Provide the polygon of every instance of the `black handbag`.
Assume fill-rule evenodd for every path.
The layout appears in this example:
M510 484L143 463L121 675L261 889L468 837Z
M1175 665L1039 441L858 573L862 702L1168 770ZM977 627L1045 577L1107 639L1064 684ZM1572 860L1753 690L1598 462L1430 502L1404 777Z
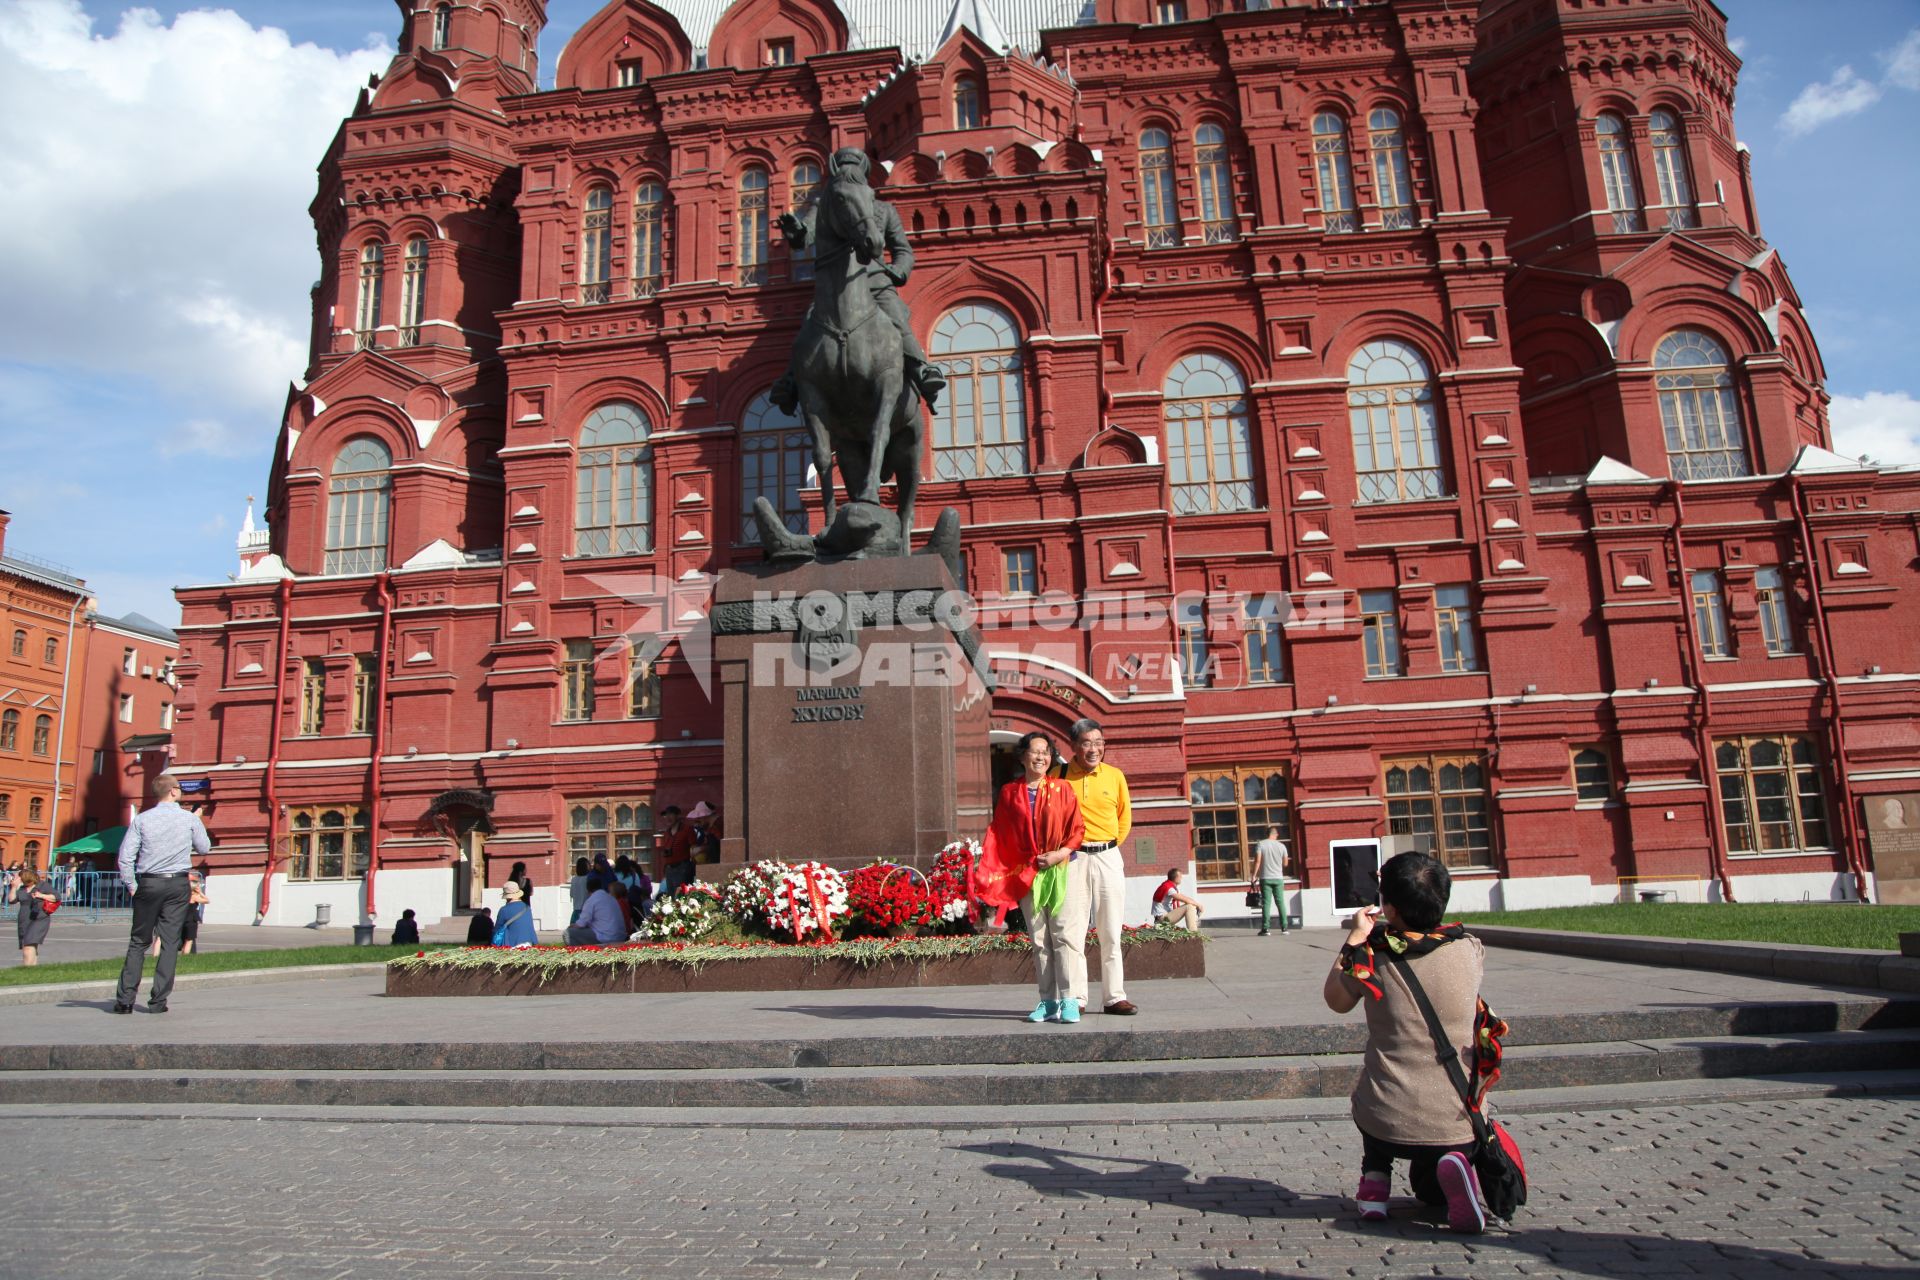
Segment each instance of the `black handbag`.
M1249 908L1259 908L1261 904L1261 890L1256 887L1250 887L1245 896L1245 905Z
M1485 1208L1493 1216L1509 1222L1527 1199L1527 1184L1523 1156L1503 1124L1487 1119L1475 1102L1472 1087L1461 1064L1457 1047L1450 1043L1439 1018L1410 964L1401 956L1388 952L1388 956L1398 963L1433 1038L1438 1062L1446 1069L1467 1110L1475 1135L1472 1161Z

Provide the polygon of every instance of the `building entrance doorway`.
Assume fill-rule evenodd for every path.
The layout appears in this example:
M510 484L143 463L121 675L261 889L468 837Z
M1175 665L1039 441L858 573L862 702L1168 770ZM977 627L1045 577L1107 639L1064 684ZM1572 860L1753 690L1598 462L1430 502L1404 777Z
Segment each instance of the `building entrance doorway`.
M1004 784L1022 775L1022 768L1017 755L1016 742L1011 739L1005 742L993 741L989 745L992 795L997 798L999 790Z
M456 829L454 834L457 856L454 866L453 911L474 911L483 903L486 883L486 832L476 824L464 830Z

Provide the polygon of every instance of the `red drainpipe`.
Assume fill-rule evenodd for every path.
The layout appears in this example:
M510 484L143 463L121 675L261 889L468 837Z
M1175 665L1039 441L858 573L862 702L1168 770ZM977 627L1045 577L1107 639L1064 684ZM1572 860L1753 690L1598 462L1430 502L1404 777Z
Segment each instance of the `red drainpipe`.
M1671 481L1676 518L1670 532L1674 557L1680 581L1682 611L1687 637L1688 678L1699 693L1700 716L1695 741L1709 812L1709 831L1711 860L1726 902L1735 903L1727 857L1724 816L1717 792L1717 774L1712 756L1711 739L1712 710L1703 650L1692 600L1691 575L1686 562L1682 528L1685 518L1681 482Z
M1847 864L1854 877L1857 897L1863 904L1870 900L1856 817L1856 801L1849 778L1850 764L1845 743L1841 690L1837 676L1829 617L1824 607L1814 543L1811 536L1801 482L1789 476L1790 492L1815 621L1816 656L1830 700L1831 713L1827 718L1831 752L1834 758L1841 801L1841 831Z
M378 867L381 795L381 763L384 752L386 723L385 684L390 651L393 598L389 573L383 572L376 581L381 610L380 634L374 674L375 686L369 693L372 722L368 820L369 862L365 878L365 911L370 922L375 916L375 875Z
M275 690L270 723L269 750L264 779L264 801L268 817L267 849L259 895L256 925L265 920L271 903L271 879L276 861L280 811L277 794L277 765L281 742L291 618L292 579L283 577L278 586L277 603L280 617L277 649Z

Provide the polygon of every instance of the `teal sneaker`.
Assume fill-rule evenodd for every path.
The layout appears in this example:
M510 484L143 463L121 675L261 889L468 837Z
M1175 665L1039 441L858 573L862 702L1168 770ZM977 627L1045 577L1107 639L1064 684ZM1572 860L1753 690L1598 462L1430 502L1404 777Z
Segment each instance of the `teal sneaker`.
M1068 1024L1074 1024L1080 1022L1080 1001L1069 997L1059 1004L1058 1021Z
M1040 1023L1053 1020L1059 1015L1060 1003L1055 1001L1042 1000L1036 1006L1032 1012L1028 1015L1026 1020L1032 1023Z

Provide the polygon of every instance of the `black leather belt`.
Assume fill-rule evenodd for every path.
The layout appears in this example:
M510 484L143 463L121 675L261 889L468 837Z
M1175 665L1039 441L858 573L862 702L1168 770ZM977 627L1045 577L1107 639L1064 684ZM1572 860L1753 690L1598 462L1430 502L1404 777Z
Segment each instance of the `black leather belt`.
M136 872L137 878L160 878L164 879L185 878L189 876L190 872L163 873L143 872Z
M1082 852L1095 853L1109 850L1117 847L1117 842L1113 841L1083 843L1078 849Z

